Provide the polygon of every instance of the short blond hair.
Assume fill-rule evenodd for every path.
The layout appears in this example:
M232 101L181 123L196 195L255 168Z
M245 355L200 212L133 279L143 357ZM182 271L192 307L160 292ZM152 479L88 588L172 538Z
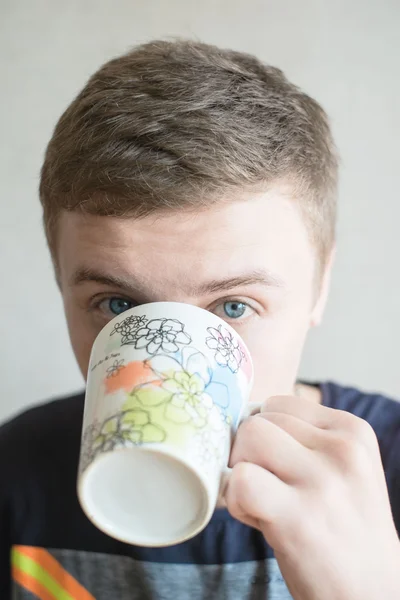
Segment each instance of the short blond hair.
M54 256L58 218L62 210L112 216L141 217L157 211L204 207L231 192L256 186L267 186L279 181L292 182L308 227L322 260L326 259L335 237L337 175L338 165L336 152L326 114L319 104L286 79L280 70L262 63L253 56L201 43L180 41L156 41L139 46L120 57L108 62L93 75L59 120L47 148L41 175L40 194L47 237Z

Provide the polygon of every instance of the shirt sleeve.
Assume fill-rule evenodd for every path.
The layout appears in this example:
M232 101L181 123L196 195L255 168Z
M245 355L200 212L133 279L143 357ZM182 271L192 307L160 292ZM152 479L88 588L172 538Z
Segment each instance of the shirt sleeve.
M6 600L11 600L11 535L12 519L11 494L13 462L12 451L12 444L10 444L10 424L0 425L0 598Z
M386 478L391 505L394 522L397 530L398 535L400 538L400 422L393 425L387 464L385 471Z

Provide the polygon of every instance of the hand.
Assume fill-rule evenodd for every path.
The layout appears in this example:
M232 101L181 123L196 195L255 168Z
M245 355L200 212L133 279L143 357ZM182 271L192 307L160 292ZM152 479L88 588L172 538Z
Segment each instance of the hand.
M232 516L248 525L259 529L272 547L290 592L295 600L400 600L400 545L393 521L378 443L374 432L367 422L347 412L328 408L298 397L278 396L271 398L262 405L260 414L251 417L240 425L232 450L230 464L233 469L225 491L225 502Z

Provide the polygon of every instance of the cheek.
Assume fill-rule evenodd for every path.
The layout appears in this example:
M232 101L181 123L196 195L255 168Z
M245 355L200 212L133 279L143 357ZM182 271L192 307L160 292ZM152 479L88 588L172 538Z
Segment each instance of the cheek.
M91 349L98 332L94 330L90 324L88 319L83 316L83 311L69 306L65 302L65 311L71 344L81 372L86 381Z
M309 327L309 314L298 314L282 313L277 317L260 320L258 324L251 327L243 336L253 358L255 375L253 391L251 401L260 402L272 395L293 393L293 388L297 375L302 352Z

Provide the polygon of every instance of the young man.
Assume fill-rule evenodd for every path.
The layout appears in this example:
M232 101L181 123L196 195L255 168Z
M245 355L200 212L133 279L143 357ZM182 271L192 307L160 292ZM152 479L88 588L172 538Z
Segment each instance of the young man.
M400 528L400 404L333 384L296 385L298 365L308 329L320 322L327 295L334 251L337 162L326 116L319 105L286 80L282 73L250 56L197 43L154 41L106 64L96 73L60 119L46 153L40 188L46 231L65 308L72 345L82 372L85 376L92 342L106 322L134 305L164 300L190 303L216 313L238 330L250 349L256 366L252 401L262 402L261 412L240 425L231 454L232 477L225 493L226 507L217 509L208 527L194 539L173 547L153 549L128 546L101 533L86 519L77 502L76 480L84 395L52 402L28 411L0 428L0 599L167 599L200 598L300 600L398 600L400 596L400 550L396 527Z

